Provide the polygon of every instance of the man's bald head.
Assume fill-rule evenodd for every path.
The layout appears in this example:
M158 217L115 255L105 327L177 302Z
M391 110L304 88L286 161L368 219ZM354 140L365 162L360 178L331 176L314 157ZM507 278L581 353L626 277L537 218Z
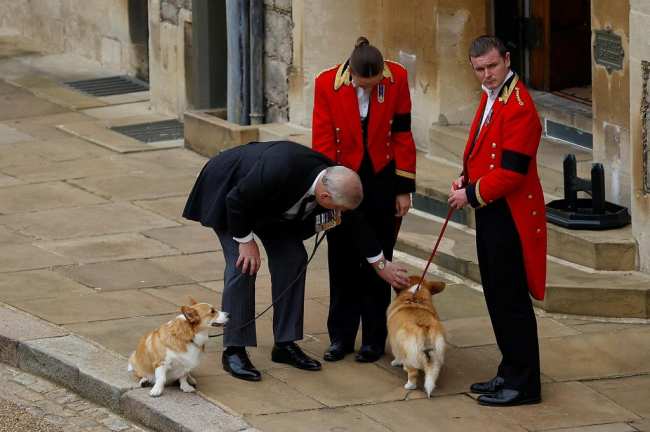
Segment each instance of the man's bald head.
M333 166L327 168L318 185L316 191L316 198L320 205L326 208L335 208L343 210L351 210L357 208L363 199L363 190L360 178L356 172L344 166Z

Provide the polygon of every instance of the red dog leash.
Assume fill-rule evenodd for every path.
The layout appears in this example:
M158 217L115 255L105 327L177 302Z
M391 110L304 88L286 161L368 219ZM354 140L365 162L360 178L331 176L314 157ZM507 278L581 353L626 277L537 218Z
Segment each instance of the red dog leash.
M419 290L422 283L424 279L428 269L436 253L449 221L454 211L454 207L450 207L447 215L436 242L432 252L425 268L416 288L415 293Z

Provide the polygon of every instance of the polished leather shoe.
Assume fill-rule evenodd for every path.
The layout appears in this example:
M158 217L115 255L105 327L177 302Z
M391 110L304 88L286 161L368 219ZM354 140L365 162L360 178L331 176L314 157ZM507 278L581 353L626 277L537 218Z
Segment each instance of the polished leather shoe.
M328 349L324 352L324 360L331 362L338 361L344 358L346 354L352 353L354 351L353 346L344 344L343 342L333 342Z
M487 394L479 396L478 401L479 405L492 406L510 406L530 404L536 404L541 402L541 398L539 394L531 396L519 391L511 389L502 389L491 395L487 395Z
M478 394L494 394L502 388L504 383L504 379L498 376L496 376L490 380L486 382L481 382L475 383L470 386L470 392Z
M261 374L252 364L245 350L244 349L231 352L227 350L223 352L222 359L223 369L228 372L234 377L249 381L261 381Z
M374 362L378 360L384 353L383 347L379 347L374 345L362 345L359 351L355 357L356 362L369 363Z
M290 365L303 370L316 371L321 369L321 364L316 360L311 358L304 353L296 343L290 343L285 345L274 345L271 358L273 362L289 364Z

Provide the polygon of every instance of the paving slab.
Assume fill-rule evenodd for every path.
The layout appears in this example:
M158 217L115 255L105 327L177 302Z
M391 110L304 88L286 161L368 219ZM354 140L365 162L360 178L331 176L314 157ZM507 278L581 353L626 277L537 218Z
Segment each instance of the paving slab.
M0 146L2 146L18 142L34 140L32 136L24 133L5 124L0 124Z
M283 413L258 416L246 416L245 419L254 426L266 432L302 432L306 430L313 432L349 431L362 432L388 432L392 430L375 421L353 407L347 408L325 409Z
M650 419L642 419L640 420L636 420L632 422L628 423L632 426L638 431L641 432L650 432Z
M22 183L21 181L11 176L5 175L0 173L0 187L10 186L17 185Z
M137 383L125 373L125 360L110 351L86 341L74 335L69 335L56 338L48 338L25 342L20 344L18 350L18 364L21 369L43 376L53 381L64 385L86 398L115 410L119 409L121 395L130 390L136 388Z
M453 396L437 397L430 399L396 402L363 406L355 408L371 419L394 431L427 432L465 432L469 431L498 432L508 431L517 432L527 431L514 421L501 415L498 410L480 406L468 396Z
M38 270L24 271L13 273L5 273L0 276L0 300L11 304L16 301L31 299L54 299L69 294L89 294L95 292L90 288L80 284L52 270L49 269L45 270Z
M621 406L644 418L650 418L650 386L650 375L605 380L600 380L585 382L584 384Z
M143 234L151 238L155 239L171 246L187 254L218 251L222 250L220 243L215 233L212 229L201 226L197 225L167 228L145 231Z
M33 240L29 237L22 235L11 230L4 226L0 226L0 244L6 244L27 243Z
M403 388L405 381L373 364L363 364L355 362L338 362L325 364L322 370L316 373L299 370L294 368L271 370L269 373L289 386L329 407L337 407L358 404L366 404L400 400L425 397L424 393L417 391L408 391Z
M266 414L296 410L305 410L323 407L323 404L283 381L271 376L267 373L263 373L262 380L258 382L248 382L236 379L228 375L202 377L200 388L200 392L209 399L216 400L230 409L240 414ZM322 374L322 372L311 372L315 374Z
M50 240L85 237L95 235L103 235L140 231L153 228L175 226L176 223L127 203L111 203L102 205L90 206L81 208L48 210L18 215L0 216L0 225L4 224L24 234L35 236L41 239Z
M68 324L63 327L69 331L87 338L123 356L128 357L136 348L141 337L178 315L178 313L169 313L165 314L152 316L140 316L136 317L92 322L86 322L75 324Z
M97 176L117 175L129 173L129 167L123 165L119 160L104 157L82 160L84 161L72 160L65 160L54 164L38 154L33 155L26 155L20 158L16 157L20 163L14 163L2 169L4 173L15 177L26 182L44 182L60 180L75 179Z
M185 225L199 225L197 222L191 221L182 217L183 210L187 201L187 197L183 196L175 196L177 197L172 197L147 200L141 200L135 201L132 203L144 209L149 210L166 218Z
M208 252L203 253L156 258L151 259L152 262L162 267L179 274L187 277L196 282L223 280L225 265L223 254L216 252Z
M123 104L115 106L109 106L80 110L85 114L91 117L101 120L112 120L127 117L148 115L152 114L150 103L147 101Z
M25 141L11 145L7 150L26 153L33 153L45 160L53 162L62 162L74 160L83 160L94 159L112 156L110 151L83 140L71 136L63 138L56 138L45 141L40 139L36 140Z
M541 368L543 373L557 380L566 380L589 379L631 375L650 372L650 352L647 348L650 344L650 328L645 328L641 330L633 329L610 333L587 334L557 338L540 339Z
M216 430L226 432L247 432L248 424L242 419L227 412L218 406L204 399L200 395L183 393L174 388L166 388L164 394L158 398L151 398L148 393L149 389L140 389L128 392L122 397L120 408L127 417L155 430L162 430L172 432L207 432Z
M69 294L58 297L56 301L45 299L18 300L13 302L15 306L32 314L59 325L142 316L167 314L175 312L177 308L172 304L138 291L123 291L119 292L113 292L86 294Z
M75 184L84 189L113 200L134 200L160 198L171 196L187 196L195 181L194 175L190 176L186 176L168 175L163 177L144 174L146 175L130 175L86 178L70 181L71 184Z
M444 327L447 333L447 339L449 343L459 347L466 347L497 344L492 328L491 322L489 317L477 317L473 318L454 319L444 322ZM577 335L581 333L552 319L537 317L538 337L543 338L569 336Z
M150 98L150 91L143 91L141 92L135 92L118 95L106 96L100 97L99 99L104 102L110 105L119 105L130 104L138 102L148 101Z
M66 257L62 257L29 244L16 244L4 245L0 245L0 272L7 272L51 267L51 266L71 264L72 260Z
M637 432L637 429L625 423L608 423L608 424L585 426L573 427L569 428L553 429L548 432Z
M170 171L176 174L191 174L196 178L207 161L207 159L195 153L182 149L170 149L165 151L136 153L128 155L127 163L137 163L141 166L146 167L146 172L160 174L164 176L169 175Z
M0 188L0 213L4 214L19 213L66 207L78 207L86 205L100 204L107 201L97 196L65 183L59 182L53 183L31 184L3 187L5 188Z
M3 94L12 93L18 90L19 88L3 80L0 80L0 94Z
M538 405L519 406L500 410L500 414L511 421L519 424L529 430L534 431L594 425L596 424L626 422L640 419L637 415L613 402L606 397L594 391L582 383L574 382L566 383L550 383L542 386L542 404Z
M7 120L47 115L68 111L66 108L51 102L46 101L37 97L26 91L19 90L14 92L0 95L0 120Z
M69 257L78 263L83 264L105 261L145 258L160 256L176 255L178 251L162 243L144 236L138 233L124 233L126 234L104 235L68 240L62 240L46 242L35 242L39 247L57 254Z
M40 117L31 117L14 120L8 120L1 122L21 132L29 135L38 140L47 141L57 139L62 139L69 138L72 136L60 130L54 126L49 124L45 124L35 121L36 119L40 119ZM55 115L51 117L59 117ZM71 115L69 114L62 114L65 115ZM77 113L71 113L77 115Z
M80 110L88 108L100 107L109 105L107 102L103 101L96 97L89 95L68 87L56 83L52 86L37 87L33 87L29 90L39 97L47 100L71 110Z
M87 286L95 288L99 291L106 291L129 290L160 286L164 286L191 283L190 279L167 270L147 260L128 260L115 262L106 262L59 268L58 270L67 277L77 281Z
M153 296L162 299L178 306L189 305L189 299L190 297L199 302L203 302L211 304L215 307L220 307L221 299L221 295L197 284L189 284L185 285L180 285L164 287L152 288L144 290L144 291Z
M460 318L479 317L486 317L488 313L483 294L463 284L447 284L444 291L433 298L433 302L442 321Z
M312 299L306 299L304 303L304 320L303 324L304 332L308 334L312 334L327 333L327 321L329 308L326 306Z

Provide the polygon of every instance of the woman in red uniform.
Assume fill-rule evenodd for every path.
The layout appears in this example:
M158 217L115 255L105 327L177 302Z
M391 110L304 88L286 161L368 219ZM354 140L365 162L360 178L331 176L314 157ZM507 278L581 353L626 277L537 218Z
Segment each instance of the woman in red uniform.
M354 232L343 214L343 224L328 232L330 291L330 306L328 320L328 328L331 344L324 356L325 360L336 361L353 351L358 327L362 323L362 344L355 360L362 362L374 362L383 355L387 333L385 312L390 300L390 286L407 286L406 269L391 262L399 222L411 206L410 193L415 190L415 174L416 154L411 129L411 103L406 69L400 64L384 60L381 52L360 36L349 59L343 63L323 72L316 78L312 129L312 146L336 162L358 172L363 183L364 199L360 207L365 223L363 232Z

